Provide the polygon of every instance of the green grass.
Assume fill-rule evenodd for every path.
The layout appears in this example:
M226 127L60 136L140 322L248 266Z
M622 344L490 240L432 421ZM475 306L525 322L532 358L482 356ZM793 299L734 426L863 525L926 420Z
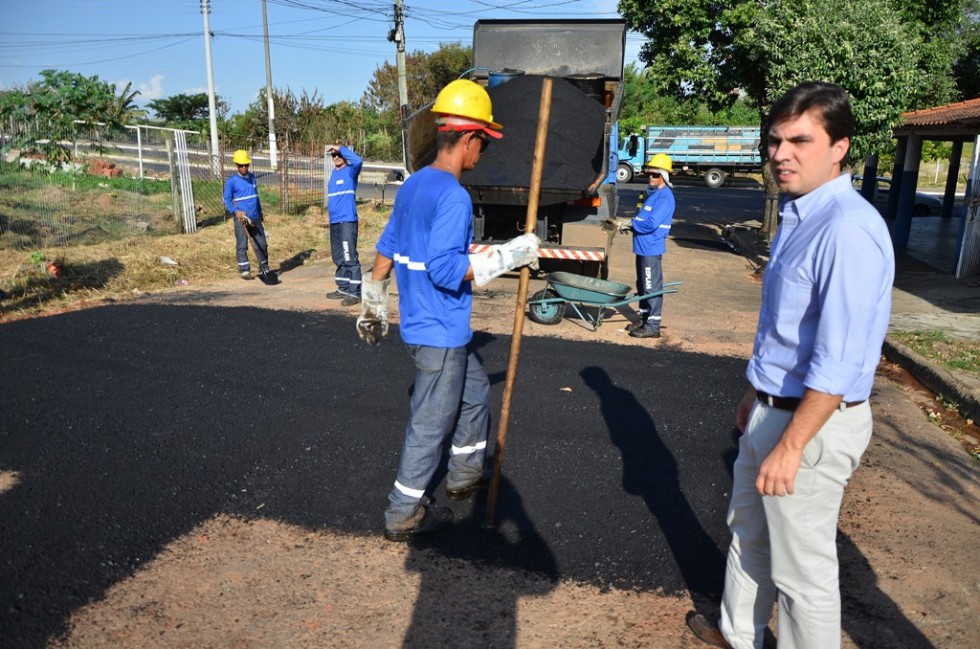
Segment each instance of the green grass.
M906 332L894 332L889 335L922 356L935 362L948 369L980 374L980 342L952 337L943 331L935 329Z

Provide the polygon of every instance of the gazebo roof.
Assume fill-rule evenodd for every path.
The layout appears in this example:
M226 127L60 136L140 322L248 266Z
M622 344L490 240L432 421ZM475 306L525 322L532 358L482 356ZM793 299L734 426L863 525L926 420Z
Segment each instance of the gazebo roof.
M949 104L942 106L903 113L900 117L900 124L894 130L895 134L921 133L923 131L962 134L977 134L980 130L980 97L968 100Z

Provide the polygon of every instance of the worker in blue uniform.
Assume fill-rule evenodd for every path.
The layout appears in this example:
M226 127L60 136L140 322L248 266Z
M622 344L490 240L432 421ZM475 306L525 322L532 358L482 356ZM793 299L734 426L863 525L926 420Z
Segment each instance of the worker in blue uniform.
M347 146L337 144L326 147L334 166L329 181L327 192L327 206L329 217L332 260L336 267L335 277L336 289L325 296L329 299L342 299L341 306L351 306L359 303L361 294L361 269L357 251L358 227L358 216L356 206L356 189L363 162L362 158Z
M364 278L362 312L356 324L360 338L375 345L387 334L388 283L393 268L398 286L401 336L416 367L410 418L407 424L398 471L385 514L385 539L399 542L447 528L453 521L452 509L435 505L429 491L446 443L450 442L446 494L451 499L464 500L487 483L484 464L489 426L490 384L479 358L468 346L471 341L472 281L481 286L509 270L536 262L539 242L534 234L525 234L476 255L469 252L473 234L471 197L458 181L463 171L474 168L491 140L502 138L501 125L493 121L491 101L484 87L463 78L445 86L431 109L436 115L438 149L434 163L411 175L398 192L391 217L376 247L377 253L370 278Z
M277 277L269 267L267 243L263 222L263 212L258 193L255 176L250 170L251 159L245 150L236 150L233 155L233 161L237 168L237 173L228 178L224 186L223 199L227 211L232 214L236 239L236 252L239 275L244 279L252 280L250 263L248 255L248 241L252 240L253 250L259 264L260 278L267 283L277 283Z
M668 174L672 171L672 162L668 154L658 153L652 157L645 168L648 173L648 196L630 226L633 232L633 249L636 261L637 290L639 295L647 295L663 290L662 257L666 250L666 240L670 230L676 204ZM657 295L640 301L640 324L627 327L630 337L643 338L660 338L663 296Z

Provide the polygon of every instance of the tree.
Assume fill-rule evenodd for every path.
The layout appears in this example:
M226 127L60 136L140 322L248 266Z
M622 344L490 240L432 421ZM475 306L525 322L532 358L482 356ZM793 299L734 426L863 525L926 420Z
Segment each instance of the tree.
M179 94L164 98L153 100L147 103L147 107L154 111L168 126L193 130L200 130L209 122L209 99L207 93ZM228 105L220 96L216 96L216 109L218 113L217 118L224 118L228 111Z
M417 109L434 100L440 89L472 66L472 48L454 44L440 44L438 49L431 54L416 51L406 55L406 78L408 89L408 105L410 111ZM399 104L397 67L388 61L377 67L361 100L362 104L380 113L398 113Z
M850 93L857 131L851 143L851 158L856 160L891 147L891 130L897 121L899 114L913 105L919 76L916 53L920 49L918 37L907 29L898 12L885 3L862 4L840 3L835 0L807 0L799 3L778 2L766 7L745 7L754 27L741 32L732 40L746 59L762 72L752 84L759 105L766 108L777 98L794 85L807 80L821 80L839 84Z
M943 3L922 3L917 0L893 0L877 3L850 3L828 0L767 1L763 0L620 0L619 8L631 27L651 38L641 49L641 57L674 97L703 96L713 107L734 103L737 91L745 92L759 108L763 124L765 111L775 98L795 84L807 80L832 81L844 87L853 96L857 128L851 151L861 157L890 146L891 130L901 112L929 105L952 96L951 66L962 47L962 39L954 38L964 4L974 0L953 0ZM776 222L771 213L766 215L764 228L771 233ZM768 191L774 194L775 185L764 167Z
M679 124L702 125L732 125L759 126L759 116L757 108L748 97L738 97L732 104L713 109L698 96L676 98L667 93L649 69L640 71L633 63L626 67L624 74L624 95L619 122L621 135L638 132L645 125L675 125Z
M62 142L74 133L80 122L100 132L120 129L131 120L136 111L133 100L139 93L127 85L117 96L115 84L100 80L97 76L87 77L80 74L50 69L40 72L40 80L29 83L26 89L5 91L0 99L0 115L7 121L30 125L48 135L45 139L38 138L39 133L22 130L18 145L33 147L40 140L42 149L50 159L69 159L72 153Z
M962 28L962 37L964 41L964 52L954 65L954 75L956 79L956 85L962 99L970 99L980 97L980 1L972 0L965 13Z

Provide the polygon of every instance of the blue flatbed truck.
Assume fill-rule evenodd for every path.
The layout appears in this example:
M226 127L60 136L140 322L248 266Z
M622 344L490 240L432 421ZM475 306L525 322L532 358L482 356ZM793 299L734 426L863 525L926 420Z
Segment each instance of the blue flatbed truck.
M762 167L760 148L760 128L749 126L645 126L640 132L623 136L618 154L617 181L623 183L630 182L635 174L639 174L650 157L658 153L665 153L671 157L675 173L688 173L702 176L707 187L716 188L721 186L728 175L737 172L760 172Z

